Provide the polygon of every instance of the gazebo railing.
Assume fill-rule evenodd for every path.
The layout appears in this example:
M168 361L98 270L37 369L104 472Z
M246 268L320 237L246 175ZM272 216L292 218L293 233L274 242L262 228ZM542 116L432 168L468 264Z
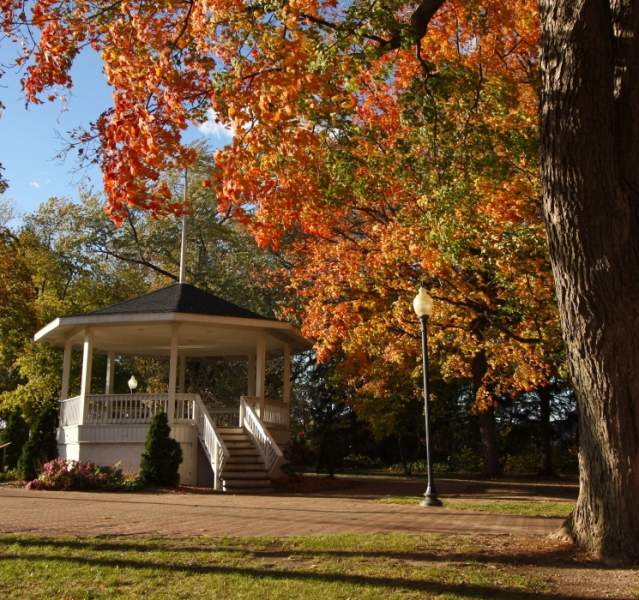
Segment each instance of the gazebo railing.
M168 394L137 393L133 394L121 394L90 395L86 397L85 415L85 425L134 424L142 424L149 423L156 414L168 411ZM174 422L186 422L194 420L195 408L195 394L176 394ZM61 401L60 422L61 427L80 424L81 397L77 396L72 398Z
M59 423L61 427L76 425L80 422L81 404L81 396L77 396L60 401L60 408Z
M160 412L168 412L168 393L126 393L122 394L93 394L86 397L84 425L139 424L149 423L154 416ZM289 426L289 406L281 402L265 401L264 406L264 415L260 414L260 399L256 397L243 397L244 402L249 405L263 424L268 425ZM196 420L197 395L176 393L174 418L174 422L192 422ZM233 407L207 408L210 420L218 427L238 427L243 425L237 406ZM60 401L60 423L62 427L80 424L82 405L81 397L77 396Z
M283 453L269 432L265 425L257 415L251 404L245 396L240 399L240 415L241 420L240 424L249 434L253 439L264 461L266 469L269 474L274 472L279 465L283 462Z
M208 408L208 413L216 427L227 427L236 428L239 424L239 406L226 408Z
M282 402L275 402L266 398L264 405L264 414L261 415L260 398L253 396L243 396L244 399L253 409L262 422L268 425L274 425L289 426L290 418L289 406Z
M229 451L216 429L216 424L214 419L201 399L199 395L195 397L194 408L194 417L199 438L211 464L214 476L214 490L222 491L222 473L225 464L230 455Z

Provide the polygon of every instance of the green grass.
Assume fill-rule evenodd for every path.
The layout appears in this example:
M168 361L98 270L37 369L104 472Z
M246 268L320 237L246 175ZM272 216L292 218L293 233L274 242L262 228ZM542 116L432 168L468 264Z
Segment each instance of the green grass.
M484 512L522 516L551 517L566 518L574 508L574 503L569 501L531 500L494 500L456 499L448 499L444 498L443 501L445 509ZM422 501L423 497L396 497L390 496L381 499L380 502L391 504L416 504Z
M100 599L166 598L196 600L205 598L270 600L303 598L311 600L356 599L446 599L509 598L517 600L534 597L547 589L548 582L533 569L523 569L506 561L493 561L483 553L486 544L476 537L390 535L342 535L271 539L222 539L206 538L169 540L118 538L41 538L30 536L0 535L0 598L24 599Z

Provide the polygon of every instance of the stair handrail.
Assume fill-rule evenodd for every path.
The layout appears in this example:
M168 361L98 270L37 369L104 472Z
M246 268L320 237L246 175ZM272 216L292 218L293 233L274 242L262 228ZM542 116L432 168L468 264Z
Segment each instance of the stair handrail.
M230 453L222 438L215 428L215 424L206 406L199 395L195 394L195 403L194 418L199 438L210 461L213 469L214 479L214 489L218 491L222 490L222 482L221 475L223 471L224 465L230 456Z
M284 459L283 453L251 405L244 397L240 397L240 426L246 429L253 439L264 461L267 472L271 474L280 466Z

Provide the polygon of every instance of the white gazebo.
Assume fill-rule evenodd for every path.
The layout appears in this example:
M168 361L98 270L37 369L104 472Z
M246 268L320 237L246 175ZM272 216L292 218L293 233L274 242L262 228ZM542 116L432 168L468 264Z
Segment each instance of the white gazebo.
M282 451L289 439L291 355L311 348L309 343L291 324L265 318L188 284L177 283L145 295L87 314L57 318L35 334L35 341L44 341L64 349L58 446L60 456L105 465L120 462L126 470L137 471L151 417L162 410L167 413L173 436L181 445L184 459L180 469L181 483L196 485L210 482L217 490L254 489L269 486L283 459ZM208 357L243 358L247 361L246 395L233 400L233 409L209 410L197 393L185 393L186 360ZM169 357L169 374L165 393L114 393L114 376L118 356L142 356ZM274 355L283 355L282 398L267 399L265 393L266 358ZM104 394L91 387L93 358L97 352L107 356ZM71 356L73 350L82 350L82 371L79 395L69 396Z

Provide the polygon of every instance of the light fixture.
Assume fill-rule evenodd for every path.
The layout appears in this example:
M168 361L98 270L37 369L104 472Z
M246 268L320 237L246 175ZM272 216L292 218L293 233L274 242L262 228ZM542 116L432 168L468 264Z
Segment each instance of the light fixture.
M415 312L419 318L429 317L432 312L433 304L433 300L431 296L427 293L426 289L422 286L417 294L413 300L413 308Z
M130 379L128 381L128 386L130 390L131 394L136 390L138 386L138 382L134 375L131 375Z

